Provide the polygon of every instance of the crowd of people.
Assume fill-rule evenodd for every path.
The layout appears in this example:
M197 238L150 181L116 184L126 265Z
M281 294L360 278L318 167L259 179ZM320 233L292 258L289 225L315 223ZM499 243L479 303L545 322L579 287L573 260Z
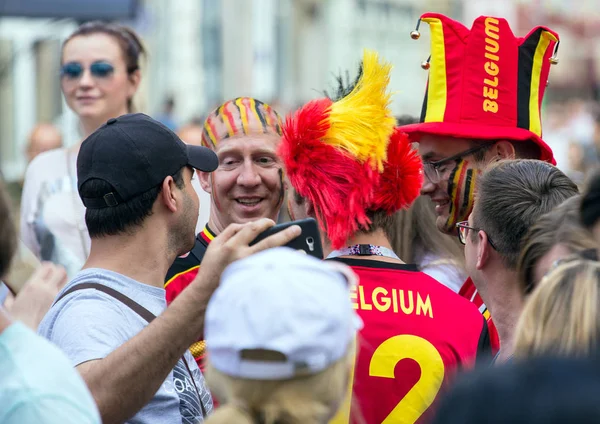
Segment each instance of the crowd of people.
M600 173L583 186L558 168L553 152L542 137L541 106L559 40L558 33L540 26L521 39L514 36L506 20L482 15L469 28L443 15L428 12L419 19L431 29L429 76L420 119L393 116L388 84L392 65L374 51L364 50L355 80L339 78L337 90L307 103L285 117L261 100L246 96L227 100L203 121L177 130L135 109L134 97L142 77L143 42L132 30L114 23L84 22L61 46L61 88L67 103L80 119L83 136L75 146L61 147L60 133L40 126L50 150L35 155L25 174L18 231L5 187L0 185L0 410L0 423L248 423L267 424L332 423L337 424L522 422L597 422L600 412L593 395L600 384L596 359L600 334L600 263ZM288 247L303 234L299 220L314 220L318 226L324 255L314 255L310 243L301 253ZM23 251L40 261L35 272L24 272ZM264 238L262 234L283 220L293 222Z

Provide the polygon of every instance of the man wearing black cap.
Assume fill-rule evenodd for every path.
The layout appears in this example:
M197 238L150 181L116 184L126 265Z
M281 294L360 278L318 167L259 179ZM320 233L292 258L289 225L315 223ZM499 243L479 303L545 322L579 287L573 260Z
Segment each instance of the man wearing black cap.
M247 246L259 233L274 224L267 219L243 225L233 224L215 238L206 253L202 270L188 288L167 309L163 287L164 275L176 257L190 250L194 244L199 202L191 183L195 169L211 173L218 165L217 156L208 148L186 145L169 129L143 114L132 114L109 120L82 143L77 164L78 190L86 209L86 223L92 241L90 255L83 268L59 295L55 303L40 325L39 332L59 346L69 357L86 382L98 406L104 422L121 422L131 419L137 423L201 422L212 409L212 401L201 373L187 349L203 333L204 311L209 298L216 287L222 270L231 262L266 248L284 244L299 234L299 227L279 233L252 247Z

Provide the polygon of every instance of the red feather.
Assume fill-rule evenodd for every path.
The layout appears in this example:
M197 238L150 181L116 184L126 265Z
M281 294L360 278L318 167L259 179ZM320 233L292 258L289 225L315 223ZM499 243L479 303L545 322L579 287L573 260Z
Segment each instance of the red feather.
M293 117L289 116L283 129L282 142L279 149L279 154L285 164L287 176L297 193L311 202L321 228L327 235L334 249L343 247L350 236L362 228L367 228L370 223L366 211L373 200L373 186L379 181L379 174L373 170L369 163L360 164L352 157L321 141L328 129L327 119L331 103L330 99L319 99L309 103L295 113Z
M395 212L400 209L409 207L415 201L419 194L423 181L422 163L417 153L413 148L407 135L397 128L396 128L389 141L387 160L384 164L384 169L379 184L375 190L374 199L370 210L383 210L390 214Z

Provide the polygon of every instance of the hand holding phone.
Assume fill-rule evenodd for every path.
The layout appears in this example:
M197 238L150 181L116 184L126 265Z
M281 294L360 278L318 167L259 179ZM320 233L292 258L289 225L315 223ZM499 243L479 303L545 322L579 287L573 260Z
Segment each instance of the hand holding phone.
M266 229L273 228L275 223L266 217L259 220L242 224L232 223L222 232L212 240L205 253L202 262L203 264L193 282L190 286L198 284L203 287L205 293L214 291L218 285L221 274L226 267L234 261L239 260L263 250L284 245L301 234L302 229L297 226L288 225L286 229L274 233L269 237L256 241L257 237L264 233Z
M313 256L319 259L323 259L323 251L320 234L316 220L311 218L293 221L276 225L259 234L249 245L251 246L263 240L271 235L281 231L293 225L299 225L302 231L300 235L286 244L284 247L288 247L298 251L302 251L309 255Z

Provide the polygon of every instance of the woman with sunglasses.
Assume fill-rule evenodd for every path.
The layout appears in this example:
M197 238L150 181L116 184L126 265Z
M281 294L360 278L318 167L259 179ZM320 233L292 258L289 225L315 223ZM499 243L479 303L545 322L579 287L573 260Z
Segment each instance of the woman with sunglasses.
M72 147L53 150L40 155L29 165L25 177L21 208L20 231L22 240L40 259L64 265L70 277L79 270L89 254L89 239L84 219L85 210L78 195L76 177L76 160L81 142L95 130L110 119L133 111L133 99L142 77L139 68L140 57L146 54L139 37L131 30L119 25L95 21L83 24L67 38L62 47L60 79L62 91L68 106L80 119L81 141Z

